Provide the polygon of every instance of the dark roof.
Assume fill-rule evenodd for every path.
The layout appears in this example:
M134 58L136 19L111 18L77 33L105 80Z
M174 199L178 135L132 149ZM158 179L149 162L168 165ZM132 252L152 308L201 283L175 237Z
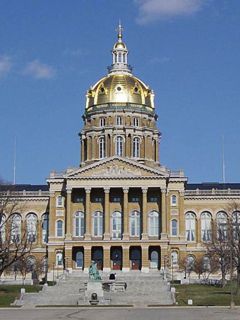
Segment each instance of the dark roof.
M40 191L38 190L45 191L49 191L49 186L47 185L40 185L22 184L11 185L7 184L4 184L0 185L0 190L3 191L11 190L12 191Z
M185 185L185 189L188 190L197 190L195 189L204 190L208 190L215 189L219 190L234 189L240 189L240 183L221 183L213 182L210 182L206 183L188 183Z

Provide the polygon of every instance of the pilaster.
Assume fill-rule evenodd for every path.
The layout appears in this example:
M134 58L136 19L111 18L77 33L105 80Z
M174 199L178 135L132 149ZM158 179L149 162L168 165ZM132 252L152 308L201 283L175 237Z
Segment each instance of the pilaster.
M147 224L148 215L147 214L147 193L148 189L146 188L142 188L142 219L143 223L142 238L144 240L148 239Z
M109 204L110 206L109 196L110 192L110 188L104 188L104 209L105 223L104 240L110 240L110 209Z
M127 246L123 246L122 249L122 271L124 272L128 272L130 269L129 251L129 247Z
M123 188L124 197L123 202L123 218L124 218L123 237L124 240L129 240L129 220L128 203L128 196L129 188Z
M166 199L166 189L161 189L161 212L162 222L162 226L161 239L167 239L167 216Z
M86 240L90 240L91 238L91 201L90 196L91 192L91 188L86 188L85 191L85 208L86 226L86 230L84 238Z

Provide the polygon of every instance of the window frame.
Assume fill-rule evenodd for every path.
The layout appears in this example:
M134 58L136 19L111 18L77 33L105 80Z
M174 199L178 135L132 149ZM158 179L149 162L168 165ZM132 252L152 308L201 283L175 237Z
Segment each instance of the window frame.
M59 238L63 238L64 236L64 221L62 219L58 219L57 221L56 219L56 224L55 229L56 227L55 234L58 239ZM63 223L62 224L61 227L61 229L59 228L58 223L59 222ZM59 231L61 230L61 235L59 235Z

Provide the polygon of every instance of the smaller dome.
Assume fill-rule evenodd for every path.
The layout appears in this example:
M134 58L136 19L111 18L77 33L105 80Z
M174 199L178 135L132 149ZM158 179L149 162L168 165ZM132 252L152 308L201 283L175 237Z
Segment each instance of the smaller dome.
M127 52L127 48L124 42L116 42L113 48L113 52L115 50L120 50L118 49L122 50L126 50Z

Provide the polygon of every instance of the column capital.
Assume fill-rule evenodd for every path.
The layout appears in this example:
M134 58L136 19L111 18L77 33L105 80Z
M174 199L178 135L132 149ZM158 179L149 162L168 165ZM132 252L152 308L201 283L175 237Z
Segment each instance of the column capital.
M148 189L147 187L142 187L141 190L142 188L142 193L147 193Z
M66 192L67 190L67 194L71 194L72 193L72 189L67 189Z
M85 192L88 193L92 192L91 191L91 188L85 188Z
M110 193L110 187L104 187L104 193Z
M129 187L124 187L123 190L124 193L128 193L129 191Z
M165 188L161 188L161 192L166 194L167 193L167 189Z

